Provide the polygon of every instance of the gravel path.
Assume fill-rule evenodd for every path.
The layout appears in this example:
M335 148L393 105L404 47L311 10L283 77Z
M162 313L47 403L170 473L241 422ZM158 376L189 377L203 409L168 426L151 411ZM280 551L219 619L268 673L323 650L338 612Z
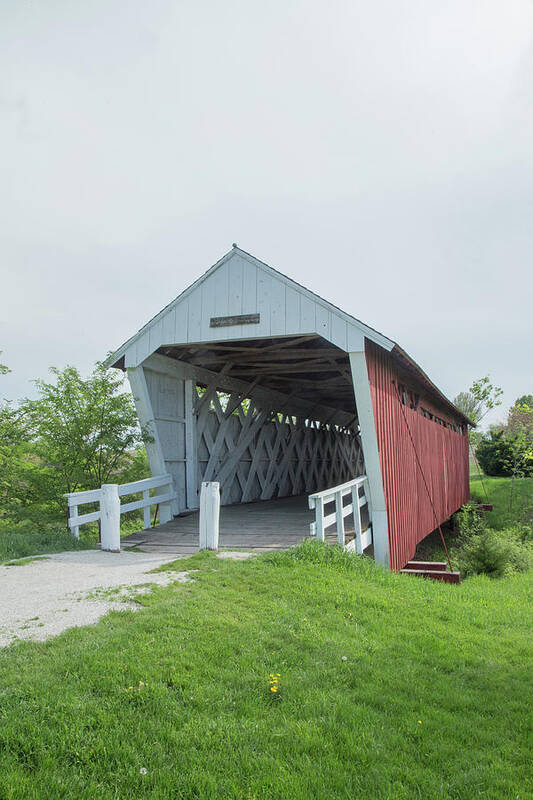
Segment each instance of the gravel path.
M124 552L113 554L96 551L80 551L54 554L23 565L0 566L0 647L9 645L19 639L41 641L58 634L67 628L92 624L112 609L139 608L132 603L127 604L124 600L136 593L147 590L141 584L167 585L176 581L188 581L188 572L167 572L148 574L151 570L173 559L161 554Z

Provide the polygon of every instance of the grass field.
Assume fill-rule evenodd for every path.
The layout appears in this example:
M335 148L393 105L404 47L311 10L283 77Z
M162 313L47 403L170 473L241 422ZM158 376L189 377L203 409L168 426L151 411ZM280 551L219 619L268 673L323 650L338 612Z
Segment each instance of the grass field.
M194 570L195 583L160 589L142 599L143 613L114 612L93 628L72 630L45 644L19 644L0 653L0 797L15 800L33 798L231 798L263 800L325 798L484 798L522 800L533 797L529 725L532 657L531 613L532 572L497 581L476 577L457 587L387 573L367 559L308 542L301 549L237 563L202 554L184 562ZM281 674L279 695L269 692L269 674Z
M510 478L488 477L476 470L471 475L471 491L472 499L482 503L490 503L494 505L494 510L486 515L489 526L499 529L521 522L533 526L533 478L516 478L513 482Z

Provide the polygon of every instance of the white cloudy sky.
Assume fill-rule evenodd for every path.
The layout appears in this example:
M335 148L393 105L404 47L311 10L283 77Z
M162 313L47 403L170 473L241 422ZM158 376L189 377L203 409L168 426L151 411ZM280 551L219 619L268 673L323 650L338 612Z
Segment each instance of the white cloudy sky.
M12 399L32 392L31 378L45 376L48 365L76 364L84 371L127 337L230 248L232 241L398 341L450 397L487 372L504 388L506 406L519 394L533 391L533 4L528 0L446 0L373 0L292 1L94 0L82 2L0 0L0 348L13 373L2 379L1 394Z

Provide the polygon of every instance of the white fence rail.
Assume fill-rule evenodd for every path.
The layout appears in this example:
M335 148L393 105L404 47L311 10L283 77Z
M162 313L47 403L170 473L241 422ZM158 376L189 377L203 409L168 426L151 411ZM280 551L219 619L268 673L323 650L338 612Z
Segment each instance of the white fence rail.
M372 543L371 512L367 476L363 475L350 481L323 491L315 493L309 496L309 509L315 509L315 521L310 526L310 535L321 541L325 541L327 528L336 525L339 544L360 553ZM345 538L345 518L353 514L354 528L354 539L346 545ZM362 529L361 508L366 505L368 510L369 526L364 530ZM326 506L334 503L334 510L326 514ZM349 502L345 504L343 499L347 496L351 497Z
M115 484L105 484L99 489L66 494L69 511L69 517L68 524L75 538L79 539L79 527L84 524L97 521L101 521L101 530L102 550L120 551L120 515L127 512L140 509L144 509L144 529L151 527L150 512L150 506L172 502L176 496L173 488L172 477L167 474L146 479L119 485ZM79 506L98 502L100 508L96 511L83 514L79 514ZM121 504L120 498L129 495L139 493L143 495L142 499ZM151 496L149 491L166 487L166 491Z

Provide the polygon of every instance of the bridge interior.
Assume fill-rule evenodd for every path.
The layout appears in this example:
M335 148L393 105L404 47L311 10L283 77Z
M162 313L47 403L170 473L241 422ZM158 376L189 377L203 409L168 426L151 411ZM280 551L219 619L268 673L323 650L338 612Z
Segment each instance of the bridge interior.
M309 510L307 495L245 504L239 503L221 507L219 549L259 553L287 549L298 544L309 536L309 525L314 519L314 512ZM199 525L198 512L191 512L176 517L168 523L135 533L122 540L122 544L127 547L135 547L145 552L161 552L184 557L199 551ZM353 515L345 518L347 544L354 537ZM327 538L328 544L336 543L336 536L333 532Z

